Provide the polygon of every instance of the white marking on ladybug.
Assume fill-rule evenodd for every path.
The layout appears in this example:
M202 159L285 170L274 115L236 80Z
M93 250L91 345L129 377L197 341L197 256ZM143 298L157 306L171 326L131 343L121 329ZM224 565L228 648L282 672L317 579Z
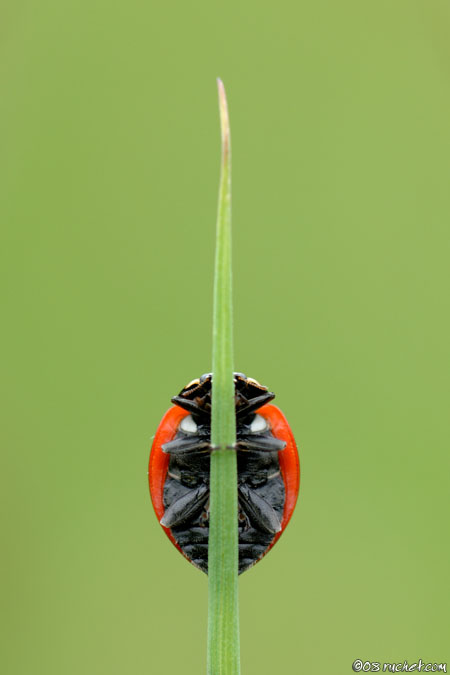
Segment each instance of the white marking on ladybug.
M188 383L184 388L185 389L187 389L191 387L191 386L198 385L200 384L200 380L201 379L197 378Z
M196 433L198 429L197 425L191 415L188 415L181 420L179 427L179 429L185 433L190 434L194 434Z
M250 431L253 433L262 433L268 430L268 426L267 422L263 416L256 414L250 426Z
M261 387L263 386L255 379L250 377L247 378L247 383L253 384L258 386Z

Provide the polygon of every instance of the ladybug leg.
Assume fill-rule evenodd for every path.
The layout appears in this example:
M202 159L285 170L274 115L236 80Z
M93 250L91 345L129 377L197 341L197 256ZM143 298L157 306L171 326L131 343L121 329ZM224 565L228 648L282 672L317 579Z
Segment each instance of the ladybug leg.
M275 398L275 394L271 392L266 392L266 393L251 399L248 403L243 405L237 409L236 414L237 418L248 415L250 413L256 410Z
M175 396L171 398L171 402L175 404L192 413L197 414L203 416L205 415L205 410L199 405L194 401L180 396Z
M240 507L257 529L259 529L270 534L274 534L281 531L281 523L278 516L272 506L264 499L260 496L246 484L241 484L238 489L239 503Z
M252 435L251 437L249 436L240 437L236 445L239 450L250 451L254 450L258 451L267 452L282 451L286 446L286 442L280 440L271 435L259 436Z
M203 484L196 488L191 490L183 496L174 501L166 510L163 517L160 522L164 527L172 528L192 519L201 511L209 496L209 487Z
M187 438L177 438L161 446L164 453L167 453L173 455L181 455L195 453L209 452L211 449L210 443L206 440L197 437L193 439Z

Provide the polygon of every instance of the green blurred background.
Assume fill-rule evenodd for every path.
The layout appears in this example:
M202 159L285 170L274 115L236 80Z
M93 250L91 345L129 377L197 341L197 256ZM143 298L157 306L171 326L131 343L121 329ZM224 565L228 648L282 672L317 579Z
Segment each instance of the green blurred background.
M220 75L227 87L232 125L236 368L268 384L291 423L301 450L302 484L297 511L283 538L266 560L240 578L242 673L350 673L352 661L450 661L448 637L449 575L449 331L450 7L446 0L276 2L177 3L23 0L3 4L0 48L2 156L1 192L3 309L2 540L3 647L0 662L4 675L198 674L205 671L207 578L183 560L160 530L149 501L146 471L151 438L171 398L187 381L210 369L213 255L220 149L215 77Z

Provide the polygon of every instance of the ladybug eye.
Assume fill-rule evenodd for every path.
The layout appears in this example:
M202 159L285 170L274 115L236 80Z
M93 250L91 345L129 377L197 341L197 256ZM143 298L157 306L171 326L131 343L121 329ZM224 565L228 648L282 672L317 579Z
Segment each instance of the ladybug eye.
M189 434L194 434L196 433L198 429L197 425L191 415L188 415L182 419L180 423L179 428L182 432Z
M260 415L256 414L250 426L250 429L251 433L262 433L268 430L268 425L265 419Z

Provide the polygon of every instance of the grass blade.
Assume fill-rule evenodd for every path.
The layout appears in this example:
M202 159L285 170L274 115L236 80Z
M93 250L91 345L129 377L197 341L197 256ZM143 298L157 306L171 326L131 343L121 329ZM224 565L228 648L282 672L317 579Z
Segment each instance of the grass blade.
M233 371L232 267L231 260L231 150L229 120L225 90L222 82L218 79L220 119L221 123L222 155L217 224L214 288L213 328L213 372L211 442L216 449L211 454L209 556L208 563L209 587L208 636L208 675L238 675L240 671L239 641L238 589L237 477L236 452L229 448L235 443L236 435Z

